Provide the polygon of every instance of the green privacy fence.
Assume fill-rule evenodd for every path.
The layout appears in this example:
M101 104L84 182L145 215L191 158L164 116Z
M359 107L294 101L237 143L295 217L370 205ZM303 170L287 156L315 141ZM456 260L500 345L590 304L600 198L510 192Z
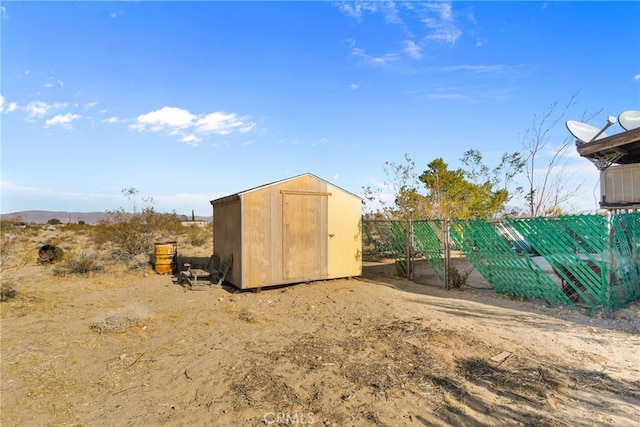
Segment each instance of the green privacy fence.
M421 220L411 222L413 232L412 234L414 246L419 254L421 254L439 279L445 280L444 265L443 259L444 255L444 234L443 221L435 220L429 221Z
M570 305L578 304L594 309L603 308L608 311L619 309L640 298L640 268L638 262L640 250L640 212L611 215L573 215L548 218L513 219L500 222L490 222L482 220L453 220L447 226L441 221L363 221L365 241L377 253L396 259L407 277L412 277L412 263L418 257L423 257L429 266L446 286L446 267L451 246L446 243L450 239L482 277L496 292L520 297L542 299L551 303Z
M501 224L497 226L483 220L465 221L457 220L452 222L450 230L451 238L459 247L469 261L496 292L511 295L532 298L537 298L565 304L571 304L571 300L562 290L543 267L537 263L527 252L517 251L514 246L513 242L523 242L523 240L510 240L519 237L516 231Z
M443 221L436 220L400 221L370 220L363 220L364 247L370 249L370 253L395 259L402 274L406 277L411 277L412 264L416 257L423 257L439 279L444 280L443 253Z

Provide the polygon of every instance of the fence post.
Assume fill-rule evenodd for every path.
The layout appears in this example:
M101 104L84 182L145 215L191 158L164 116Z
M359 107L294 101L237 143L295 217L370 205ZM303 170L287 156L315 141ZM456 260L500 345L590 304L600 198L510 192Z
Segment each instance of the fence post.
M613 247L614 243L614 229L612 225L613 217L611 211L607 210L606 219L607 217L607 229L608 241L607 239L608 247L608 253L606 254L608 258L607 265L607 275L606 302L607 306L604 309L604 317L609 320L612 316L612 296L613 290L615 269L614 266L615 263Z
M413 278L412 254L413 250L412 251L413 241L413 232L412 221L410 218L406 223L407 234L406 245L406 275L407 279L412 280Z
M449 281L449 276L450 254L450 246L449 237L450 227L449 220L444 220L443 223L444 245L443 270L443 274L445 285L446 290L450 290Z

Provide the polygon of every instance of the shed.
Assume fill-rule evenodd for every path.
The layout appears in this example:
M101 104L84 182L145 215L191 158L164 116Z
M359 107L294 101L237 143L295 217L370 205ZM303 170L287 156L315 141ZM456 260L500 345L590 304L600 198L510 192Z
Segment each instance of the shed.
M232 265L226 280L241 289L258 288L293 283L357 276L361 275L362 267L361 213L362 198L308 173L247 190L211 201L213 209L214 253L222 260L233 258Z

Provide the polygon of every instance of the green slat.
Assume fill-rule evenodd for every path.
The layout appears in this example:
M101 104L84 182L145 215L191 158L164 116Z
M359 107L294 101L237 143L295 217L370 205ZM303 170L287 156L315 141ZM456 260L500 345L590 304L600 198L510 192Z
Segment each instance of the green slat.
M531 298L541 298L551 302L557 302L565 304L572 304L572 302L557 284L535 263L526 255L520 257L512 248L508 241L490 224L483 220L463 221L454 221L451 230L451 237L462 250L469 260L496 292Z
M413 228L414 240L416 247L425 258L425 259L440 280L444 280L443 269L443 244L440 235L442 232L442 221L433 221L419 220L413 222Z
M603 255L589 253L584 243L576 240L575 235L588 236L595 236L602 235L606 230L603 222L597 220L594 215L592 220L583 216L573 216L575 217L549 218L543 217L512 221L513 225L551 266L559 277L563 278L570 287L580 296L580 300L588 305L593 309L597 309L599 305L609 307L608 295L606 289L606 270L603 264ZM596 274L587 263L587 259L598 266L604 273L600 275Z
M491 223L481 220L468 221L454 220L451 225L451 239L496 292L531 298L540 298L553 303L575 304L566 293L574 293L574 299L594 309L602 307L608 310L619 309L640 298L640 212L607 216L598 215L571 215L549 218L512 219L501 223ZM381 221L377 222L363 222L364 234L369 241L374 243L378 251L385 251L398 259L405 259L407 236L405 223L400 221ZM413 221L414 245L424 256L437 275L442 278L442 221ZM518 245L525 249L531 248L546 260L560 278L566 282L564 291L527 253L519 254L513 248Z
M622 308L635 300L640 298L640 267L638 264L638 252L640 248L640 213L616 215L612 219L612 228L613 232L612 245L612 253L613 265L611 266L613 279L612 288L612 299L613 309Z

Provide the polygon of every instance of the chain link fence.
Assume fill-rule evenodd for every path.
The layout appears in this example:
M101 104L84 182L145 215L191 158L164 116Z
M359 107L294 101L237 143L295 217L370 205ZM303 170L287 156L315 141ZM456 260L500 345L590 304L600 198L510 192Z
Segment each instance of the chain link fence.
M392 221L363 220L363 246L370 257L394 259L397 274L420 283L439 284L446 288L463 284L476 287L489 287L498 293L525 298L541 299L553 304L580 305L595 310L601 308L608 312L625 307L632 302L640 299L640 268L638 262L640 250L640 212L600 215L570 215L553 218L542 217L491 222L480 220L454 220L450 222L435 220Z

